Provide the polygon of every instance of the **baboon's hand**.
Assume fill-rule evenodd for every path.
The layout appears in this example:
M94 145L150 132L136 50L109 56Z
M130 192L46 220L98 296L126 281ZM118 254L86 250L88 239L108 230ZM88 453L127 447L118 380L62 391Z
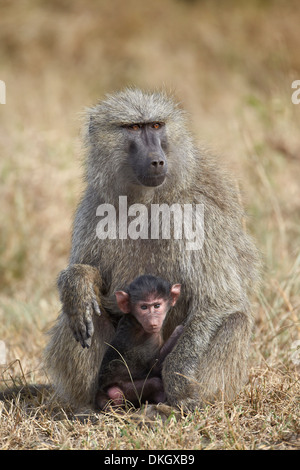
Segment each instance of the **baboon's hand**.
M70 327L72 329L75 339L81 344L83 348L89 348L91 344L92 337L94 332L94 328L92 316L93 312L101 316L101 312L98 303L94 294L91 294L90 301L86 300L83 304L81 301L69 311L65 312L65 308L62 310L68 315Z
M94 331L93 318L93 314L101 315L100 309L94 289L98 280L99 273L93 267L84 265L73 265L61 272L58 281L58 286L60 291L60 295L63 306L63 313L67 315L70 327L76 340L84 347L90 348L92 338Z

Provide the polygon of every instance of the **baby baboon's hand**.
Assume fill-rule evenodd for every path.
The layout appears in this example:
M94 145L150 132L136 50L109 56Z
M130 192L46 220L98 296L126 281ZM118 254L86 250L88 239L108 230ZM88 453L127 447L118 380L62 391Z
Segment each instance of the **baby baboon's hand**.
M63 313L67 315L69 320L69 324L76 340L81 344L83 348L90 347L92 338L94 331L93 318L93 314L101 315L98 299L96 295L101 287L101 278L98 270L92 266L86 265L75 264L70 266L60 273L58 280L58 286L63 307Z

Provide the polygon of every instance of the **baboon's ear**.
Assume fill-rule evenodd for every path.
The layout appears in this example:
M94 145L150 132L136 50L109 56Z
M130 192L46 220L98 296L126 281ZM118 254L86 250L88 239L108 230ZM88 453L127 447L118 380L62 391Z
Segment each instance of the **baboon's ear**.
M130 310L129 294L123 291L119 291L115 292L117 303L120 310L124 313L130 313L131 309Z
M180 295L181 289L181 284L173 284L170 291L171 295L171 304L173 307L176 303Z

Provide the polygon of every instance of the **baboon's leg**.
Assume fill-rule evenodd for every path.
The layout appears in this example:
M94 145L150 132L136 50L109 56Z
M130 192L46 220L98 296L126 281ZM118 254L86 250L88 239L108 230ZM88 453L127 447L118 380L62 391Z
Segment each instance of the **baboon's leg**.
M62 313L57 320L55 325L50 332L50 340L45 350L44 355L45 366L50 377L55 390L60 398L74 406L86 405L88 404L93 405L98 383L98 376L102 359L106 348L105 342L110 342L114 334L114 329L110 322L105 315L93 315L94 332L90 348L83 348L80 343L75 340L73 333L70 328L67 316Z
M239 312L228 315L228 316L212 338L205 353L197 355L196 350L190 352L189 360L185 362L176 359L177 348L166 358L163 371L163 380L168 403L172 405L179 405L187 409L192 409L196 406L200 407L219 399L232 400L244 384L247 377L247 363L250 337L252 330L252 321L249 315ZM191 337L188 345L192 348L193 342Z

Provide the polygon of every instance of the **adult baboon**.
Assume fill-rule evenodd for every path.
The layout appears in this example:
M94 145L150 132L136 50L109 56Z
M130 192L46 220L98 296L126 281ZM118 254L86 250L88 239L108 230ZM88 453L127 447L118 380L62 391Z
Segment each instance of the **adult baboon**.
M212 401L221 396L231 400L245 381L249 341L252 329L252 319L248 294L257 276L258 257L252 241L242 228L243 213L236 192L236 186L225 173L218 161L206 152L196 147L189 133L185 113L165 93L150 93L133 88L112 95L88 110L85 141L87 147L86 188L75 217L69 266L59 275L58 284L62 306L62 312L51 332L51 338L45 352L46 366L61 397L76 405L93 404L97 387L97 376L106 346L114 334L113 314L115 309L108 301L116 290L120 290L138 275L153 274L181 284L181 297L164 324L164 338L168 337L177 325L185 321L185 328L175 347L164 362L162 375L168 404L190 409ZM184 233L178 232L178 226L171 227L169 239L160 234L167 217L161 218L157 227L157 219L150 218L146 222L126 227L136 210L167 207L184 208L202 204L204 209L204 220L196 221L196 233L204 229L203 243L192 249L186 243L194 233L184 217ZM108 213L106 234L97 227L99 216ZM123 198L130 209L124 217ZM99 302L105 307L105 311L99 316Z

